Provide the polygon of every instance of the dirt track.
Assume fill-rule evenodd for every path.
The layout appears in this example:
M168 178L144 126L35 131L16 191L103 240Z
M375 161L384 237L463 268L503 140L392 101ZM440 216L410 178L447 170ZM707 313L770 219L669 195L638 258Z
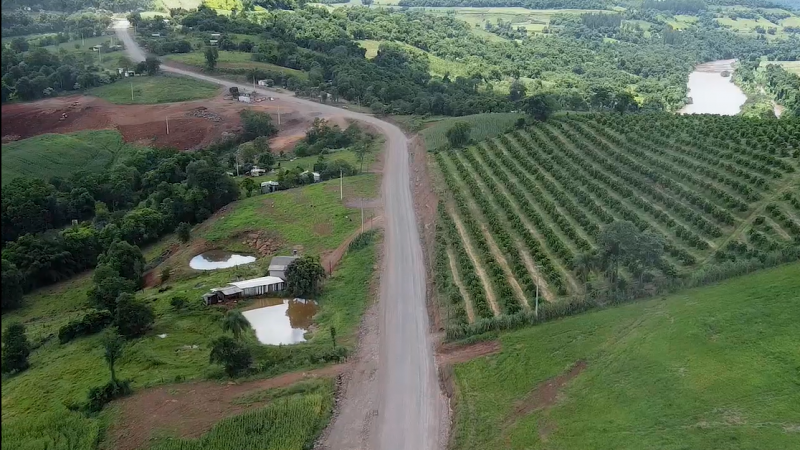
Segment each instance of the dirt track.
M410 188L408 140L398 127L375 117L264 90L257 90L262 94L272 96L310 111L362 121L378 129L386 138L387 148L383 181L384 216L386 233L377 329L372 330L365 340L370 341L379 337L378 354L354 361L353 373L366 376L353 376L347 384L337 417L331 425L322 446L334 450L349 450L358 448L425 450L444 448L446 441L448 414L445 398L440 390L426 306L426 282L424 261ZM127 21L116 22L117 33L133 61L141 61L146 56L129 35ZM163 65L163 70L230 87L249 88L233 82ZM378 376L371 376L376 366Z

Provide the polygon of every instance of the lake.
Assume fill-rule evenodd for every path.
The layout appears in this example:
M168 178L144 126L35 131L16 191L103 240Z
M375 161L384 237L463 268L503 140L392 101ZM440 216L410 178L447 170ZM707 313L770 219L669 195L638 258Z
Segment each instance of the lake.
M189 264L192 269L201 270L214 270L232 267L251 263L256 261L256 257L248 255L237 254L220 250L213 250L195 256L191 259Z
M283 345L305 342L305 335L312 323L313 316L317 313L317 303L311 300L297 299L258 299L251 305L252 309L241 312L250 323L256 334L257 340L263 344L274 345L285 344Z
M679 111L684 114L708 114L735 115L739 113L747 98L743 91L733 83L731 77L722 77L723 70L733 74L735 60L722 60L706 63L696 66L695 71L690 74L688 84L688 97L692 98L692 102Z

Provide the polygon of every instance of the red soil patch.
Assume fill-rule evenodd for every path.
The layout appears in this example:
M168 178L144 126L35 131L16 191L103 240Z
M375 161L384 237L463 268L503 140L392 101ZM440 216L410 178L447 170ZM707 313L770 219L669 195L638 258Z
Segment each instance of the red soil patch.
M587 366L586 361L580 360L573 365L568 371L543 382L535 388L522 400L515 406L514 410L507 419L504 428L507 428L521 418L533 413L534 411L546 409L556 403L559 392L568 382L580 375Z
M497 353L501 350L501 344L497 341L490 341L488 342L481 342L470 345L459 345L451 346L445 345L441 347L437 355L437 360L440 365L449 365L461 363L477 358Z
M119 450L133 450L144 448L155 431L167 432L171 435L184 438L195 438L201 435L222 419L264 405L260 404L245 405L232 403L238 397L263 390L284 387L307 378L318 377L328 378L340 375L347 368L346 363L306 372L294 372L269 379L253 381L237 384L221 384L209 382L195 382L173 385L169 385L138 391L133 395L116 403L120 408L120 418L114 422L108 432L110 447Z
M271 142L276 152L283 150L288 152L304 134L319 113L298 109L298 105L278 100L247 105L220 95L212 99L195 101L147 105L115 105L98 98L87 96L73 96L52 98L30 103L21 103L2 106L1 123L4 142L49 133L67 133L84 130L117 129L127 142L153 146L171 147L183 150L192 150L207 146L241 130L240 111L246 108L269 112L276 124L279 111L281 116L280 132ZM169 119L169 134L165 133ZM197 110L204 110L202 115L197 114Z

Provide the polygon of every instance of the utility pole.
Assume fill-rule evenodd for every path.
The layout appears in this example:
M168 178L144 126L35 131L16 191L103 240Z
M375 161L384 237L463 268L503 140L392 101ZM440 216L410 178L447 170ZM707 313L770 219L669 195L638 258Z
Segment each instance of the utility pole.
M169 135L169 128L168 115L165 119L166 123L166 134Z
M340 200L343 200L343 172L341 168L340 171Z
M361 201L361 232L363 235L364 231L364 200L362 196Z
M132 103L134 100L134 91L132 83L132 79L130 82L131 93L131 97Z
M538 320L539 299L539 287L537 283L536 288L535 308L535 315Z

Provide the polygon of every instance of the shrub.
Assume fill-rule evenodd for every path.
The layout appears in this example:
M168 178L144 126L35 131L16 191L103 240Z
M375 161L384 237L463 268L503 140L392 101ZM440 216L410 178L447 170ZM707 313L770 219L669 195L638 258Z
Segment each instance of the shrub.
M187 302L187 299L183 297L177 296L171 298L170 303L170 304L174 310L178 310L182 309L186 306Z
M25 334L25 326L17 321L9 324L2 336L3 349L2 352L2 373L20 372L25 370L30 366L27 359L30 353L30 345Z
M127 338L134 338L143 335L150 327L154 321L154 314L151 308L132 294L124 293L117 298L117 304L115 320L115 325L119 328L119 333Z
M366 247L371 244L374 238L377 233L375 230L370 230L360 234L355 238L351 242L348 247L348 251L354 251L359 250Z
M85 408L87 412L95 413L101 411L105 405L114 400L130 394L132 391L129 380L114 382L109 382L103 386L91 388L88 393Z
M223 336L213 341L210 357L210 362L222 365L227 375L233 377L249 368L252 362L252 357L248 348L228 336Z
M91 335L100 331L109 325L113 322L113 316L108 310L90 310L80 319L71 321L59 329L58 336L60 344L64 344L78 337Z

